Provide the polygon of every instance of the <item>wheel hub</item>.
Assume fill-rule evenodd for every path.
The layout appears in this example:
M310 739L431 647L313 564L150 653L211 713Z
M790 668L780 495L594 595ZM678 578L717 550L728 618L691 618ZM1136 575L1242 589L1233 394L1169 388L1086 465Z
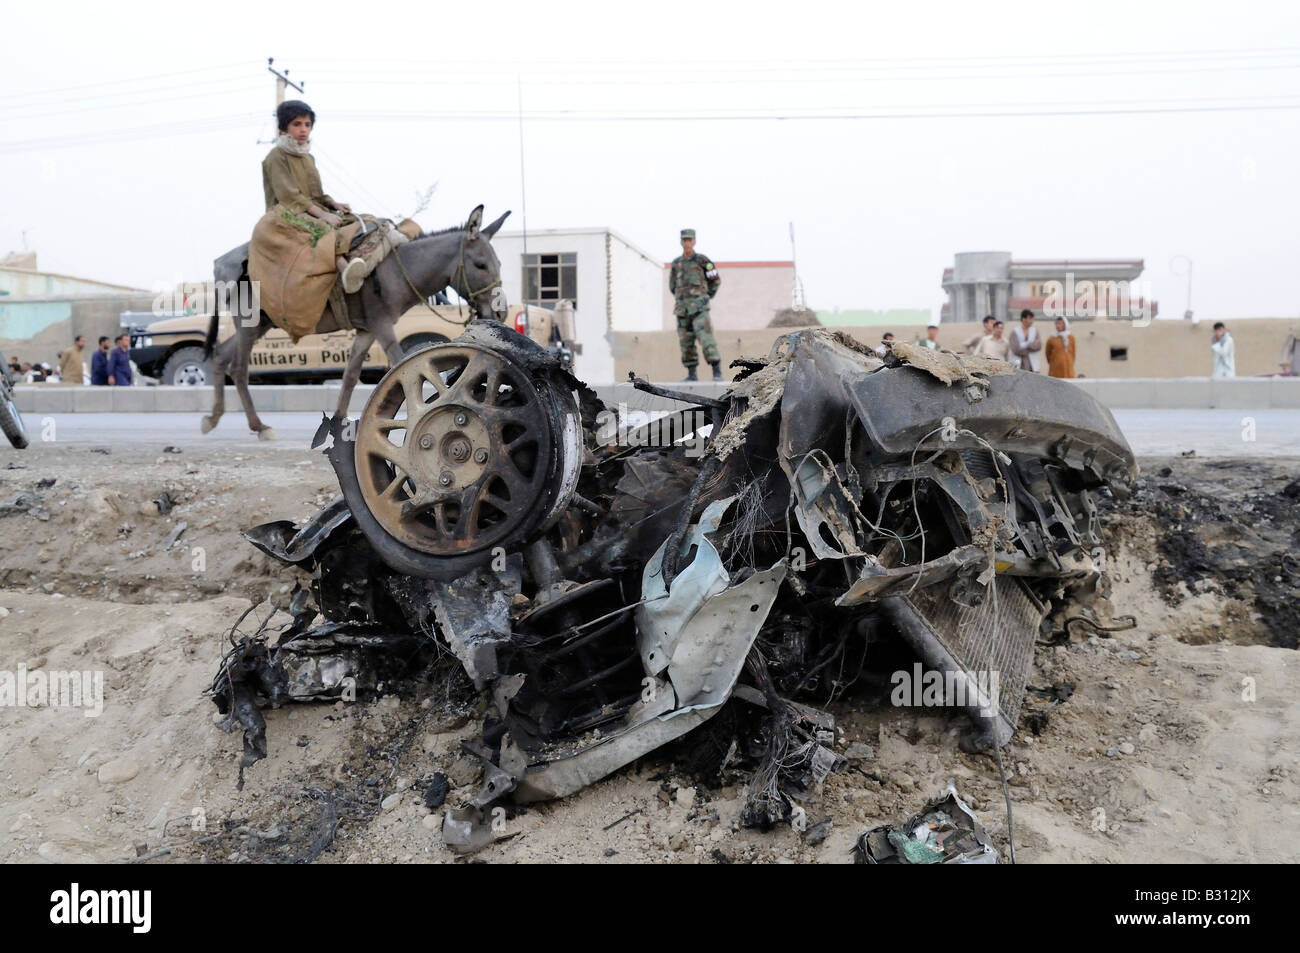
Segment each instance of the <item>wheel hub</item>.
M487 461L492 457L493 439L487 425L481 416L467 408L449 406L428 413L412 430L416 448L411 455L412 476L422 485L436 484L442 489L459 491L471 486L484 475Z

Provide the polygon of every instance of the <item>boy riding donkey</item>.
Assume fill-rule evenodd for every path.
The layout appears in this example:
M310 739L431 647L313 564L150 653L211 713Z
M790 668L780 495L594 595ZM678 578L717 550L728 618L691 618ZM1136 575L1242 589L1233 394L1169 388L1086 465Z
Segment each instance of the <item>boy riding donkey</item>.
M217 426L225 411L225 379L232 378L251 431L261 439L273 439L273 431L258 417L249 387L252 348L272 326L286 330L294 341L308 334L356 330L342 378L335 417L344 418L371 345L378 344L393 367L405 356L395 330L401 315L450 286L464 299L474 319L503 321L506 310L498 259L490 243L510 212L483 226L483 205L476 206L462 225L427 234L408 218L397 225L368 216L357 217L347 205L333 201L323 190L308 146L315 115L305 103L290 100L276 110L281 137L262 165L267 212L257 223L251 240L214 260L214 285L219 289L238 289L238 314L233 297L227 306L235 320L235 333L217 344L223 311L220 297L211 315L203 353L212 358L214 395L211 413L199 421L204 434Z
M353 214L350 206L325 195L310 149L310 137L316 116L307 103L293 99L279 104L276 113L279 136L262 164L266 211L255 227L249 249L248 276L259 285L261 309L295 340L315 332L328 303L339 324L346 324L346 308L342 293L356 293L369 273L394 247L418 236L419 227L408 221L394 228L391 223ZM352 247L360 232L366 233L357 249Z

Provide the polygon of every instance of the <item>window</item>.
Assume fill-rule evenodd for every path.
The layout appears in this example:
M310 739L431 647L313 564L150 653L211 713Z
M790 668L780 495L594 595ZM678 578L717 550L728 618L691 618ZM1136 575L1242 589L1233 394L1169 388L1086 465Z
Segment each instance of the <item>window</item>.
M1110 347L1110 360L1115 361L1126 361L1128 357L1127 348L1125 347Z
M576 294L576 253L523 254L523 287L526 300L530 302L542 303L568 299L577 307Z

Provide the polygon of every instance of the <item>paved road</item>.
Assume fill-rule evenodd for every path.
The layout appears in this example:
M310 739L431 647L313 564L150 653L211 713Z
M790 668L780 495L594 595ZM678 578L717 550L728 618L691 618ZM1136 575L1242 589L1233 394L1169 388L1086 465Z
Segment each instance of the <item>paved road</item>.
M1174 456L1193 449L1198 457L1300 457L1300 411L1283 409L1259 410L1215 409L1185 410L1135 410L1119 409L1112 412L1138 456Z
M35 449L40 447L43 438L57 446L106 446L116 449L136 448L155 452L168 444L197 450L205 447L256 446L295 452L306 450L321 420L320 413L266 413L261 416L277 432L275 441L256 441L240 413L227 414L218 428L205 436L199 430L200 415L175 413L107 414L79 414L23 415ZM1113 412L1138 456L1172 456L1193 449L1198 457L1272 456L1300 457L1300 411L1290 410L1117 410Z
M216 429L205 435L200 430L201 414L169 413L139 413L23 414L33 448L51 439L55 445L109 447L115 451L131 447L154 451L170 445L193 449L239 446L301 451L308 448L323 415L317 413L261 413L262 420L274 429L276 437L274 441L260 441L249 431L243 413L226 414Z

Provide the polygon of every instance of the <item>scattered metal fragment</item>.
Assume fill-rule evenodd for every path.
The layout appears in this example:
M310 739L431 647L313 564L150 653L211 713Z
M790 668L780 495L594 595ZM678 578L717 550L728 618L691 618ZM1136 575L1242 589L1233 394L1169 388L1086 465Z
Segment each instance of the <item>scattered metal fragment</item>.
M188 527L188 522L182 521L175 525L164 542L163 547L164 551L170 550L172 546L176 543Z
M973 812L962 800L953 786L949 785L941 795L931 801L899 827L881 826L867 831L857 841L854 851L856 864L998 864L999 856L990 839Z
M450 790L449 778L441 772L437 772L433 776L425 791L423 798L425 806L431 810L436 810L444 804Z
M832 825L832 820L829 816L822 820L808 827L804 834L805 842L810 846L815 846L824 841L831 831Z

